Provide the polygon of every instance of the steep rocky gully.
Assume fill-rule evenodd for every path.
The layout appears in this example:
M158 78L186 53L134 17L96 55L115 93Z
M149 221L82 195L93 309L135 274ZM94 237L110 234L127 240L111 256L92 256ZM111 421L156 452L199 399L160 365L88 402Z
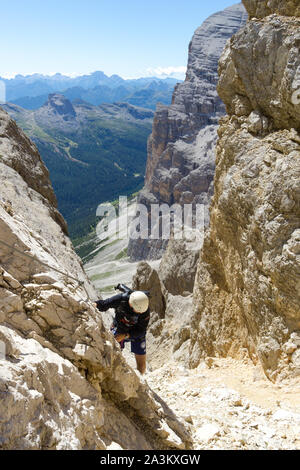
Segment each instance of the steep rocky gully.
M0 110L0 401L0 449L298 449L300 442L299 380L300 376L300 198L299 186L300 168L300 29L299 2L243 0L249 16L247 23L242 4L227 10L226 17L233 31L219 62L218 93L228 112L217 125L223 106L210 88L216 107L206 109L212 101L187 109L178 117L186 105L174 101L171 107L157 112L178 124L183 134L175 137L168 133L162 149L154 131L150 140L151 154L147 168L147 184L141 199L186 202L211 202L209 223L200 254L188 256L184 245L170 241L157 271L142 261L133 280L133 288L151 288L151 319L148 336L148 372L141 378L133 369L132 357L127 351L123 354L105 326L109 324L110 313L102 317L92 304L96 294L68 237L66 224L58 211L47 171L35 147L5 111ZM215 170L212 190L213 168L211 146L205 150L208 159L201 166L195 155L203 148L193 138L204 130L198 117L208 112L212 121L205 119L205 133L218 131ZM194 170L199 173L199 166L207 168L207 178L193 192L189 190ZM183 90L192 90L193 78L190 73L195 63L191 60ZM190 141L185 124L192 121L194 128ZM185 149L190 149L189 165L183 162ZM140 246L140 253L149 254L151 247ZM195 58L202 60L194 51L195 42L189 47ZM167 130L155 120L154 129ZM180 175L180 163L186 172ZM161 253L161 245L153 250Z

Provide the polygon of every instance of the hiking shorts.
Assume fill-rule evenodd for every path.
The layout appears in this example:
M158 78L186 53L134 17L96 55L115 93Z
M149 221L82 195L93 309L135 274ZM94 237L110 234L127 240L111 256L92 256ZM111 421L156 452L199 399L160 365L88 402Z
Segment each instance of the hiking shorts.
M146 338L145 336L137 338L129 339L124 340L119 343L122 350L124 349L126 341L131 343L131 352L138 355L145 355L146 353ZM112 327L111 330L114 335L116 335L116 327Z

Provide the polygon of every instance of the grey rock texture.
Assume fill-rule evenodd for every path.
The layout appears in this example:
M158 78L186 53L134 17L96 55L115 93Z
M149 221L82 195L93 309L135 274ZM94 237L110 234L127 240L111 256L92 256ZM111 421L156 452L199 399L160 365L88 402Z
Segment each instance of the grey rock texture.
M159 317L164 317L165 313L165 300L163 292L163 287L161 283L160 279L156 270L152 268L147 262L140 262L137 267L137 269L132 282L132 289L137 290L149 290L151 295L150 300L149 307L151 312L158 313Z
M67 226L63 218L57 209L57 203L55 195L49 179L49 173L42 161L35 145L17 126L14 120L9 118L6 112L0 107L0 163L6 165L19 174L27 185L43 197L43 203L47 205L51 216L61 227L66 234L67 232ZM2 188L1 194L4 192L4 188Z
M183 425L166 405L156 396L127 363L113 337L104 327L101 316L90 299L96 299L96 293L83 271L81 261L75 253L71 242L51 215L55 209L52 189L44 166L35 148L11 120L8 115L1 109L0 162L0 397L0 449L137 449L186 448L190 446L190 437ZM55 268L84 283L83 285L55 271ZM25 254L35 256L29 260Z
M171 238L161 260L159 267L159 276L166 290L173 295L181 295L185 292L193 292L194 282L198 264L199 254L199 250L193 250L189 249L185 240L177 240Z
M169 107L158 105L154 118L152 134L148 142L148 156L144 190L140 193L139 202L146 205L149 210L152 203L160 204L165 203L170 204L204 204L207 209L213 191L214 161L218 119L225 113L224 106L217 94L216 87L218 76L217 70L219 58L227 40L246 22L247 15L242 4L237 4L211 16L196 30L189 46L189 54L186 78L184 82L176 86L173 94L172 103ZM129 244L129 254L132 260L160 258L167 245L167 241L160 238L155 240L132 240ZM208 214L206 210L206 223L208 223Z
M300 102L292 98L297 82L296 78L299 68L299 35L300 17L272 15L262 20L254 19L247 23L246 27L232 38L220 60L220 78L218 89L228 111L228 116L222 119L218 134L215 181L215 190L210 215L210 225L200 256L194 291L194 313L192 322L191 355L190 366L195 367L203 356L240 356L248 353L255 362L260 361L268 377L273 380L300 373L298 345L295 350L293 338L299 340L300 330L300 261L299 257L300 211L299 181L300 177ZM260 1L260 7L267 7L272 2Z
M258 18L262 18L275 13L279 15L290 16L300 16L300 6L298 0L271 0L267 1L255 0L244 0L244 4L247 9L250 18L254 17Z
M300 129L299 97L300 93L300 64L299 43L300 39L299 22L296 18L273 16L264 20L251 20L242 31L238 33L227 47L219 63L220 80L218 86L218 91L226 106L227 112L238 116L249 115L252 111L260 113L268 118L274 129L289 129L293 127L298 130ZM265 118L259 125L266 127L261 131L266 131L269 123ZM250 119L255 118L252 114Z

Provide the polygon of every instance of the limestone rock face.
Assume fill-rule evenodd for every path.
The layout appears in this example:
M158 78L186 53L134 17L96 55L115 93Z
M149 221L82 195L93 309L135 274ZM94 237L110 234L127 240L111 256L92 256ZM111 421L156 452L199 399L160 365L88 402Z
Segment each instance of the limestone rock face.
M44 197L44 204L48 206L52 218L59 223L65 233L67 232L67 227L65 221L57 210L57 203L55 195L49 179L49 172L42 162L36 147L27 137L24 133L19 130L14 120L8 119L8 115L0 108L0 162L15 170L31 188Z
M236 34L226 49L219 63L220 80L218 86L218 92L226 105L227 113L239 116L250 115L249 119L255 119L250 113L259 111L262 115L267 117L274 128L281 129L300 128L300 115L299 111L300 97L300 61L299 46L300 36L298 19L274 16L261 21L255 20L250 21L242 31ZM268 121L263 118L257 130L268 131Z
M160 279L156 270L150 267L148 263L144 262L140 262L138 265L137 270L133 278L132 287L133 290L146 290L150 291L151 296L150 297L149 307L151 312L156 312L160 317L164 317L165 313L165 300L163 292L163 287Z
M298 0L271 0L267 1L255 0L244 0L243 2L249 14L250 18L254 17L258 18L262 18L271 14L275 13L279 15L290 16L300 16L300 6Z
M293 99L300 64L299 45L299 19L273 15L261 21L254 19L247 23L246 27L233 37L220 59L220 79L218 88L229 115L221 120L217 147L215 189L210 216L210 225L200 256L194 291L194 310L191 341L191 366L196 366L202 357L215 355L224 356L228 355L237 356L248 353L254 361L260 360L266 373L271 379L289 374L300 374L298 348L292 338L300 338L300 196L299 191L300 169L300 101ZM296 2L245 2L251 16L252 10L249 4L271 9L270 13L277 13L280 4L291 5ZM289 14L298 12L295 7Z
M199 254L199 250L193 250L188 248L188 244L183 240L177 240L171 238L159 266L159 276L166 290L173 295L181 295L187 292L193 293L195 275L197 270Z
M0 449L104 449L114 447L125 449L184 448L189 446L190 438L188 433L172 412L149 388L128 365L112 335L104 328L101 315L91 301L96 299L96 294L83 271L81 262L74 250L71 242L62 229L63 220L56 210L54 194L44 166L35 147L23 134L5 112L0 110L0 119L0 320ZM61 224L56 223L58 217Z
M152 134L148 142L148 155L144 190L140 193L138 202L145 205L150 210L151 204L178 204L182 206L186 204L202 204L207 208L213 192L213 179L215 163L215 146L217 138L217 128L218 120L225 112L223 104L216 91L218 61L226 42L246 21L247 15L242 4L237 4L211 16L196 30L189 46L189 53L186 78L184 82L176 86L173 94L172 103L169 107L158 105L154 118ZM153 259L160 258L167 245L167 241L161 238L151 240L138 239L130 241L128 251L132 260ZM206 210L206 223L208 223L208 214Z

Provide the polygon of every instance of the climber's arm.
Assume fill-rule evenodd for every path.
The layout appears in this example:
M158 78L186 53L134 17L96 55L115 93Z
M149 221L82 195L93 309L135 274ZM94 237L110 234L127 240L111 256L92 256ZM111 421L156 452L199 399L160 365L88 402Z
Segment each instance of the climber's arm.
M114 296L104 300L100 299L101 300L96 301L96 307L97 307L99 311L103 312L106 311L111 308L115 308L119 306L121 299L122 301L123 296L122 294L118 294Z

